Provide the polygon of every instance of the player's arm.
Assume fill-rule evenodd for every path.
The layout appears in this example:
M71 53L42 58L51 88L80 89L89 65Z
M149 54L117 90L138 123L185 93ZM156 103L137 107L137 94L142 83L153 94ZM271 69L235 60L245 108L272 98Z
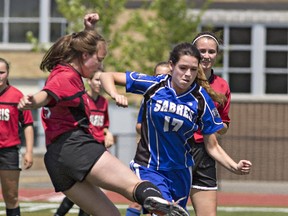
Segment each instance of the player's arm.
M33 155L34 137L34 129L32 125L27 125L29 126L24 127L24 133L26 144L26 150L24 156L24 167L25 169L29 169L33 164Z
M227 90L225 95L227 99L222 107L221 105L220 108L218 110L219 113L223 122L224 127L216 133L222 135L226 134L229 128L230 120L229 114L231 101L231 94L228 84L227 86Z
M224 127L218 131L216 132L221 135L222 135L226 134L229 128L228 124L224 122L223 121L223 125Z
M141 134L141 123L136 123L136 132L139 134Z
M213 159L218 162L224 167L230 171L236 174L240 175L249 174L252 164L250 161L246 160L240 160L237 164L223 149L218 143L215 134L206 134L208 135L203 135L206 150Z
M22 110L26 110L35 109L42 107L46 105L50 102L51 98L46 91L41 91L33 95L29 95L23 96L20 100L18 104L18 109Z
M119 106L126 107L128 106L128 102L127 97L118 93L116 86L116 84L118 85L122 85L122 86L126 85L126 75L125 73L117 72L105 72L100 75L100 81L102 85L102 87L106 92L108 94L112 97L111 98L115 100L117 105Z

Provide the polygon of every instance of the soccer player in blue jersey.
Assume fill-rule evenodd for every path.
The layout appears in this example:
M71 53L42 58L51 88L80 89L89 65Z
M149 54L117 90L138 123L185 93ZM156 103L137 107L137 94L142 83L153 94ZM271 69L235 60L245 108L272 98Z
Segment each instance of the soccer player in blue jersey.
M156 64L156 65L154 68L154 74L155 76L162 75L171 74L170 68L168 62L163 61ZM126 211L126 216L140 216L142 207L137 203L134 202L129 205ZM142 100L140 108L138 114L136 126L136 132L139 134L141 134L141 127L143 111L143 100Z
M102 74L100 78L102 84L105 91L115 100L117 105L124 107L128 106L127 97L118 93L115 83L118 85L126 85L126 91L144 95L144 108L142 125L141 130L141 136L134 159L129 165L142 180L149 180L159 187L165 199L179 203L179 205L185 208L188 200L191 183L191 175L190 168L193 164L193 160L190 154L190 146L187 142L193 135L200 128L203 135L206 148L209 154L222 165L233 173L242 175L249 173L252 165L250 161L245 160L241 160L237 163L224 151L218 143L214 133L222 128L223 124L216 108L212 100L205 89L200 85L204 85L209 89L209 84L200 65L201 56L197 48L190 43L180 43L174 47L170 54L169 62L171 71L171 75L161 76L150 76L136 72L107 72Z

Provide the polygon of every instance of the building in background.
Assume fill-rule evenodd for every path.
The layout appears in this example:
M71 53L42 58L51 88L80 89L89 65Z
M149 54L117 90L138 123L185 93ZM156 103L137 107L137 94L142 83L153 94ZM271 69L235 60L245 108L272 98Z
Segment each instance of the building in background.
M288 89L288 0L213 0L207 11L203 15L199 30L207 29L213 29L218 31L222 35L224 46L222 47L223 53L223 57L219 63L216 72L228 81L231 87L232 93L240 93L256 95L276 94L287 95ZM40 43L49 43L54 41L60 36L65 34L67 21L57 12L56 0L25 0L25 4L20 0L0 0L0 50L27 50L31 49L31 45L26 41L26 31L32 31L34 36L38 38ZM152 2L145 0L131 0L127 2L127 8L135 8L140 7L142 3ZM197 13L204 0L194 0L195 6L190 13Z
M288 173L282 170L287 170L288 147L287 143L288 97L288 0L213 0L208 9L204 13L199 27L199 31L207 29L217 31L223 38L222 55L216 69L216 73L228 81L231 88L232 96L231 114L232 118L231 129L222 141L223 145L229 154L234 158L247 156L253 160L259 169L254 169L253 174L243 178L249 180L288 181ZM31 30L40 43L48 43L53 42L66 32L67 21L57 12L56 0L24 0L0 0L0 56L9 59L12 64L10 79L11 83L26 93L32 93L43 86L45 76L39 69L39 63L42 57L28 51L33 47L26 40L26 32ZM136 122L137 108L126 110L111 105L111 127L113 134L118 135L119 146L111 150L126 163L130 160L136 147L134 136L135 132L134 126ZM126 8L137 8L150 1L144 0L129 0ZM189 0L195 3L195 7L189 13L198 13L204 0ZM40 138L38 144L43 146L43 134L41 125L38 121L38 134ZM236 179L236 176L231 176L224 171L219 174L226 179ZM35 113L36 119L39 114Z

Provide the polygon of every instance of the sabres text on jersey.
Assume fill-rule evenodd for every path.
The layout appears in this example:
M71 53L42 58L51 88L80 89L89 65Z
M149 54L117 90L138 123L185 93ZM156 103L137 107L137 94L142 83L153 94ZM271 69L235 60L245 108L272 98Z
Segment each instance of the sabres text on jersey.
M193 119L193 110L191 110L191 108L185 105L181 104L176 104L170 101L166 100L157 100L156 104L155 105L154 112L159 112L159 111L163 112L167 112L174 113L178 115L182 116L186 118L190 121L194 120Z

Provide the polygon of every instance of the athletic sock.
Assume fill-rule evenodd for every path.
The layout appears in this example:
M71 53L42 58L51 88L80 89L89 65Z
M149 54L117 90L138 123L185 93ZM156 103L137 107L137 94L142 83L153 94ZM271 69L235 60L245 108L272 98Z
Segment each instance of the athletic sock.
M9 216L21 216L20 211L20 207L18 206L17 208L11 209L7 209L6 207L6 215Z
M59 216L63 216L72 208L74 204L69 198L65 197L57 210L57 211L54 216L56 215Z
M126 212L126 216L140 216L141 215L141 211L137 209L133 208L127 208Z
M78 216L90 216L90 214L88 214L81 209L80 208Z

